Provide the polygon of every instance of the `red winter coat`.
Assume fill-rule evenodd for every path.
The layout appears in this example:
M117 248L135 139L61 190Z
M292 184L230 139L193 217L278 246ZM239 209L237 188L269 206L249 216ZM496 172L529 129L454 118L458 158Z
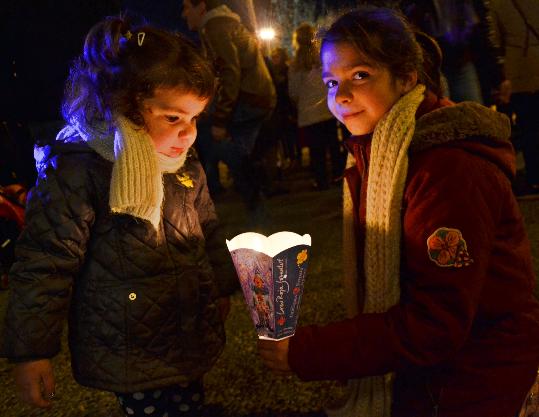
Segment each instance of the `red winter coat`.
M437 407L439 417L514 417L534 380L539 360L539 304L532 294L534 283L530 249L523 222L510 182L515 172L514 152L508 139L509 127L505 117L478 104L466 103L454 105L428 97L419 109L416 130L409 152L409 170L402 203L401 296L399 304L380 314L360 314L353 318L323 326L300 327L290 341L289 364L302 379L347 379L396 372L392 417L431 417ZM359 265L358 276L363 276L363 258L367 177L370 146L370 138L351 138L349 146L357 160L357 165L346 172L355 207ZM460 230L473 263L459 268L439 266L435 261L436 253L426 241L443 227Z

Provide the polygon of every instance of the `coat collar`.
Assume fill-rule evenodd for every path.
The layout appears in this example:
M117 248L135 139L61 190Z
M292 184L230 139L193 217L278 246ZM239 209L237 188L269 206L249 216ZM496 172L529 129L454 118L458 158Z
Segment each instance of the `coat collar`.
M410 154L421 152L436 146L445 145L456 146L483 157L498 165L511 179L515 175L515 161L514 150L510 141L511 129L509 119L504 115L477 103L471 102L464 102L456 104L445 98L439 98L431 92L427 92L424 100L419 107L416 114L416 128L409 150ZM345 143L349 151L357 157L357 149L362 148L364 157L369 157L372 134L358 136L352 136Z

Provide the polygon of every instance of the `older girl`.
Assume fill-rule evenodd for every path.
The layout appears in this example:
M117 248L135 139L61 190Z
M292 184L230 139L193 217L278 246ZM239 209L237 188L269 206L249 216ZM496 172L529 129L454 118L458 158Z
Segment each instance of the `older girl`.
M281 374L293 372L303 379L349 379L350 397L341 408L327 411L330 416L365 417L381 416L514 417L535 377L539 360L539 304L533 296L534 277L529 244L520 212L510 186L515 173L515 154L509 140L510 126L506 117L475 103L454 104L440 97L439 68L440 56L436 44L424 35L414 33L405 19L390 9L366 7L348 13L337 19L322 37L322 75L328 91L328 105L335 116L354 134L347 144L353 159L346 176L345 203L345 281L350 319L325 325L299 328L294 337L280 342L259 341L259 350L266 365Z

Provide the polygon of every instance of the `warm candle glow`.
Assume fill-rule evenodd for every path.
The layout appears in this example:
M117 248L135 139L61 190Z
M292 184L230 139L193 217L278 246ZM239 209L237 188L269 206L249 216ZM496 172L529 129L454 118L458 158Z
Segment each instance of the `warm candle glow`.
M261 239L257 237L254 237L252 240L252 249L257 250L255 251L261 252L263 249L263 243Z

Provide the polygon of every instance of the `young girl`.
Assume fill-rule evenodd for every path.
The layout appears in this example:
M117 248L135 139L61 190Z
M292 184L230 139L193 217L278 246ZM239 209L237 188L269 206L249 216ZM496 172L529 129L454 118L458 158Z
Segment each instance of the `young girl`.
M59 352L64 317L69 317L69 340L74 378L82 385L115 392L126 415L199 416L203 398L201 379L222 352L225 336L220 311L226 311L226 295L233 291L234 273L223 270L217 260L229 260L223 240L217 237L217 219L200 164L190 149L196 137L196 120L214 92L214 76L208 64L185 38L147 26L135 26L122 18L108 18L93 27L86 38L83 53L73 66L67 85L63 113L67 123L54 144L39 149L36 155L39 178L28 199L26 225L17 247L17 260L10 273L11 292L3 337L3 355L17 364L13 375L23 400L38 407L49 407L56 387L50 360ZM221 270L212 272L211 257Z
M342 407L327 411L330 416L381 416L514 417L534 380L539 362L539 305L532 295L534 280L529 244L521 215L510 186L515 172L515 156L509 140L509 122L504 116L475 103L454 104L440 97L438 47L424 35L414 33L402 16L389 9L362 8L339 17L322 37L322 75L328 90L328 104L332 112L354 135L348 142L354 164L346 171L345 214L345 292L353 295L348 301L350 319L325 325L298 328L294 337L278 342L259 341L260 355L268 367L283 375L293 372L305 380L326 379L349 380L349 397Z

